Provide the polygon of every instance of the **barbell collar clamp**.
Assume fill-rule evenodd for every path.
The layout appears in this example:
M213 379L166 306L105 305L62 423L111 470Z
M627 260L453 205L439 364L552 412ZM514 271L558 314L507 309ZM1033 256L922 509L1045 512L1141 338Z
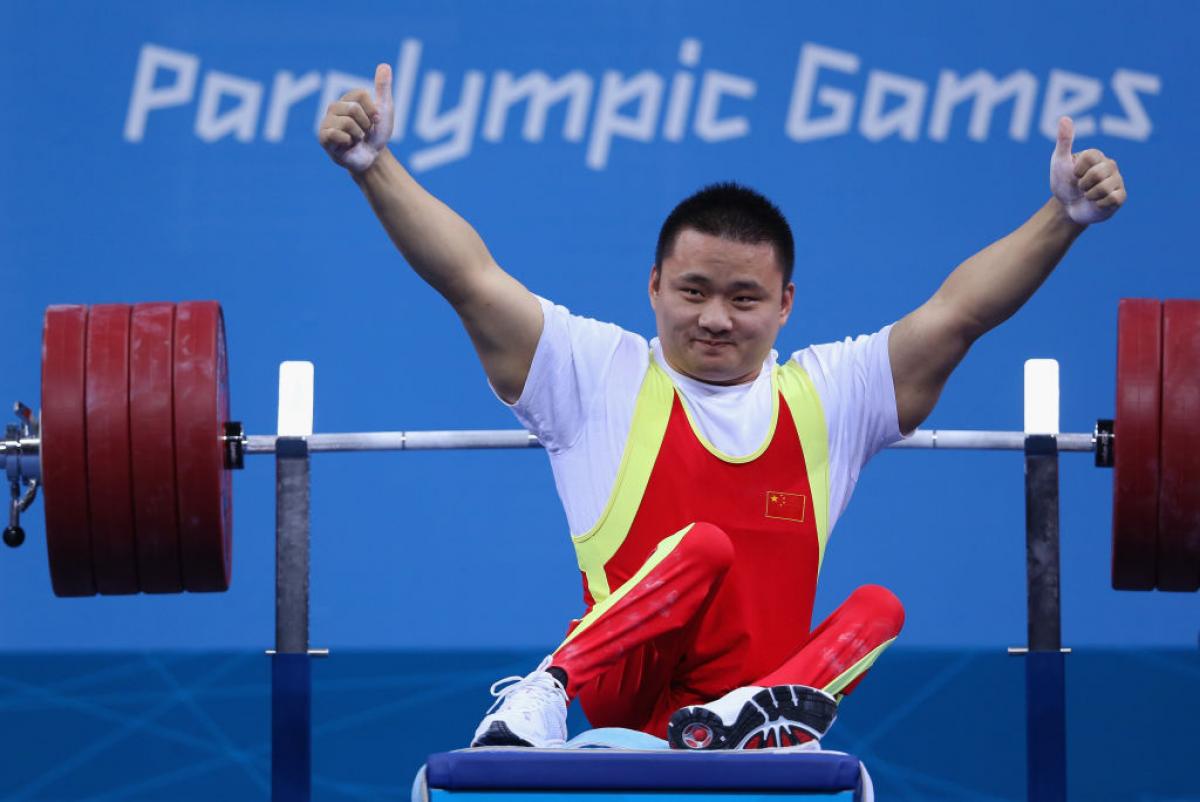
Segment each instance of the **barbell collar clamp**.
M244 469L244 458L247 438L242 423L238 421L230 421L223 424L223 431L222 440L224 448L224 460L226 469L237 470Z
M39 453L40 455L40 436L18 436L10 438L6 435L5 439L0 442L0 466L5 472L9 481L16 481L20 479L40 479L41 475Z
M26 479L40 479L40 462L38 458L40 446L40 422L34 415L32 409L18 400L13 406L13 411L18 420L17 424L10 424L5 427L5 438L0 443L0 465L11 482L20 482Z
M1115 427L1113 419L1098 419L1093 432L1093 439L1095 443L1094 454L1094 462L1096 467L1113 468L1115 456Z

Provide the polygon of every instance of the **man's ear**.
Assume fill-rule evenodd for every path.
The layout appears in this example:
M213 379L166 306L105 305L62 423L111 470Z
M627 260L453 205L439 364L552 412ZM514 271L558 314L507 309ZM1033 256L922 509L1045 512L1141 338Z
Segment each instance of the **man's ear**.
M650 302L653 308L660 286L661 272L658 266L654 265L651 270L649 278L648 291Z
M793 308L795 288L794 282L789 282L783 291L780 315L780 325L783 326L787 321Z

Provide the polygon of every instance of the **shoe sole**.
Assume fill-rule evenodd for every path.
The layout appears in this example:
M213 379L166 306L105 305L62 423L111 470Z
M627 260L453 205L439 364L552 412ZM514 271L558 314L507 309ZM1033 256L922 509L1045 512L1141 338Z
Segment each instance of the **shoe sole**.
M530 742L512 733L505 723L501 721L493 721L485 732L472 741L471 747L494 746L507 746L530 747L534 746Z
M800 746L817 740L826 733L836 717L837 704L824 694L809 687L797 685L771 686L758 692L743 705L732 725L726 724L720 716L705 706L684 707L674 713L668 723L668 741L672 748L690 750L777 748Z

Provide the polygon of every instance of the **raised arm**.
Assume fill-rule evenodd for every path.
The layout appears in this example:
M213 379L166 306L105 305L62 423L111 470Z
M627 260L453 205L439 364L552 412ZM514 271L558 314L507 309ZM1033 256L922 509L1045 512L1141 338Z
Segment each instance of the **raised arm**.
M1043 283L1078 236L1090 224L1109 219L1126 200L1124 184L1115 162L1094 148L1072 155L1073 125L1069 118L1060 118L1057 143L1051 162L1050 180L1052 196L1043 207L1015 231L976 254L957 267L928 301L898 322L892 329L888 345L901 432L909 433L929 416L950 374L978 338L1013 315Z
M353 90L331 104L319 128L318 139L332 159L350 172L390 237L412 268L454 307L470 336L489 379L501 398L513 403L521 394L542 329L542 311L536 297L497 265L477 232L455 212L421 187L387 149L393 126L391 68L381 63L376 70L374 99L364 90Z

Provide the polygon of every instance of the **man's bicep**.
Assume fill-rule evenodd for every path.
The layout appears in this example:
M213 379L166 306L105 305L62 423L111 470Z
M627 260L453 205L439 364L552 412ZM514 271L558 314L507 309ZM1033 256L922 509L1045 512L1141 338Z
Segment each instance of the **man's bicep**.
M895 324L889 338L888 349L896 400L898 421L901 433L907 434L917 428L931 413L950 375L966 354L972 342L968 321L960 319L946 305L932 299Z
M629 392L635 393L648 361L648 345L645 340L615 325L571 314L569 309L535 296L542 312L542 327L519 398L507 403L521 424L537 435L547 450L553 453L573 447L588 426L605 428L611 416L610 402L619 403Z
M457 305L456 309L473 343L489 381L503 400L511 404L519 398L527 378L543 327L543 313L539 300L515 278L496 267L479 280L478 286L471 296Z
M888 343L893 326L888 326L875 333L809 347L793 354L810 377L822 405L828 434L830 497L830 529L845 508L862 469L879 450L901 439L888 354Z

